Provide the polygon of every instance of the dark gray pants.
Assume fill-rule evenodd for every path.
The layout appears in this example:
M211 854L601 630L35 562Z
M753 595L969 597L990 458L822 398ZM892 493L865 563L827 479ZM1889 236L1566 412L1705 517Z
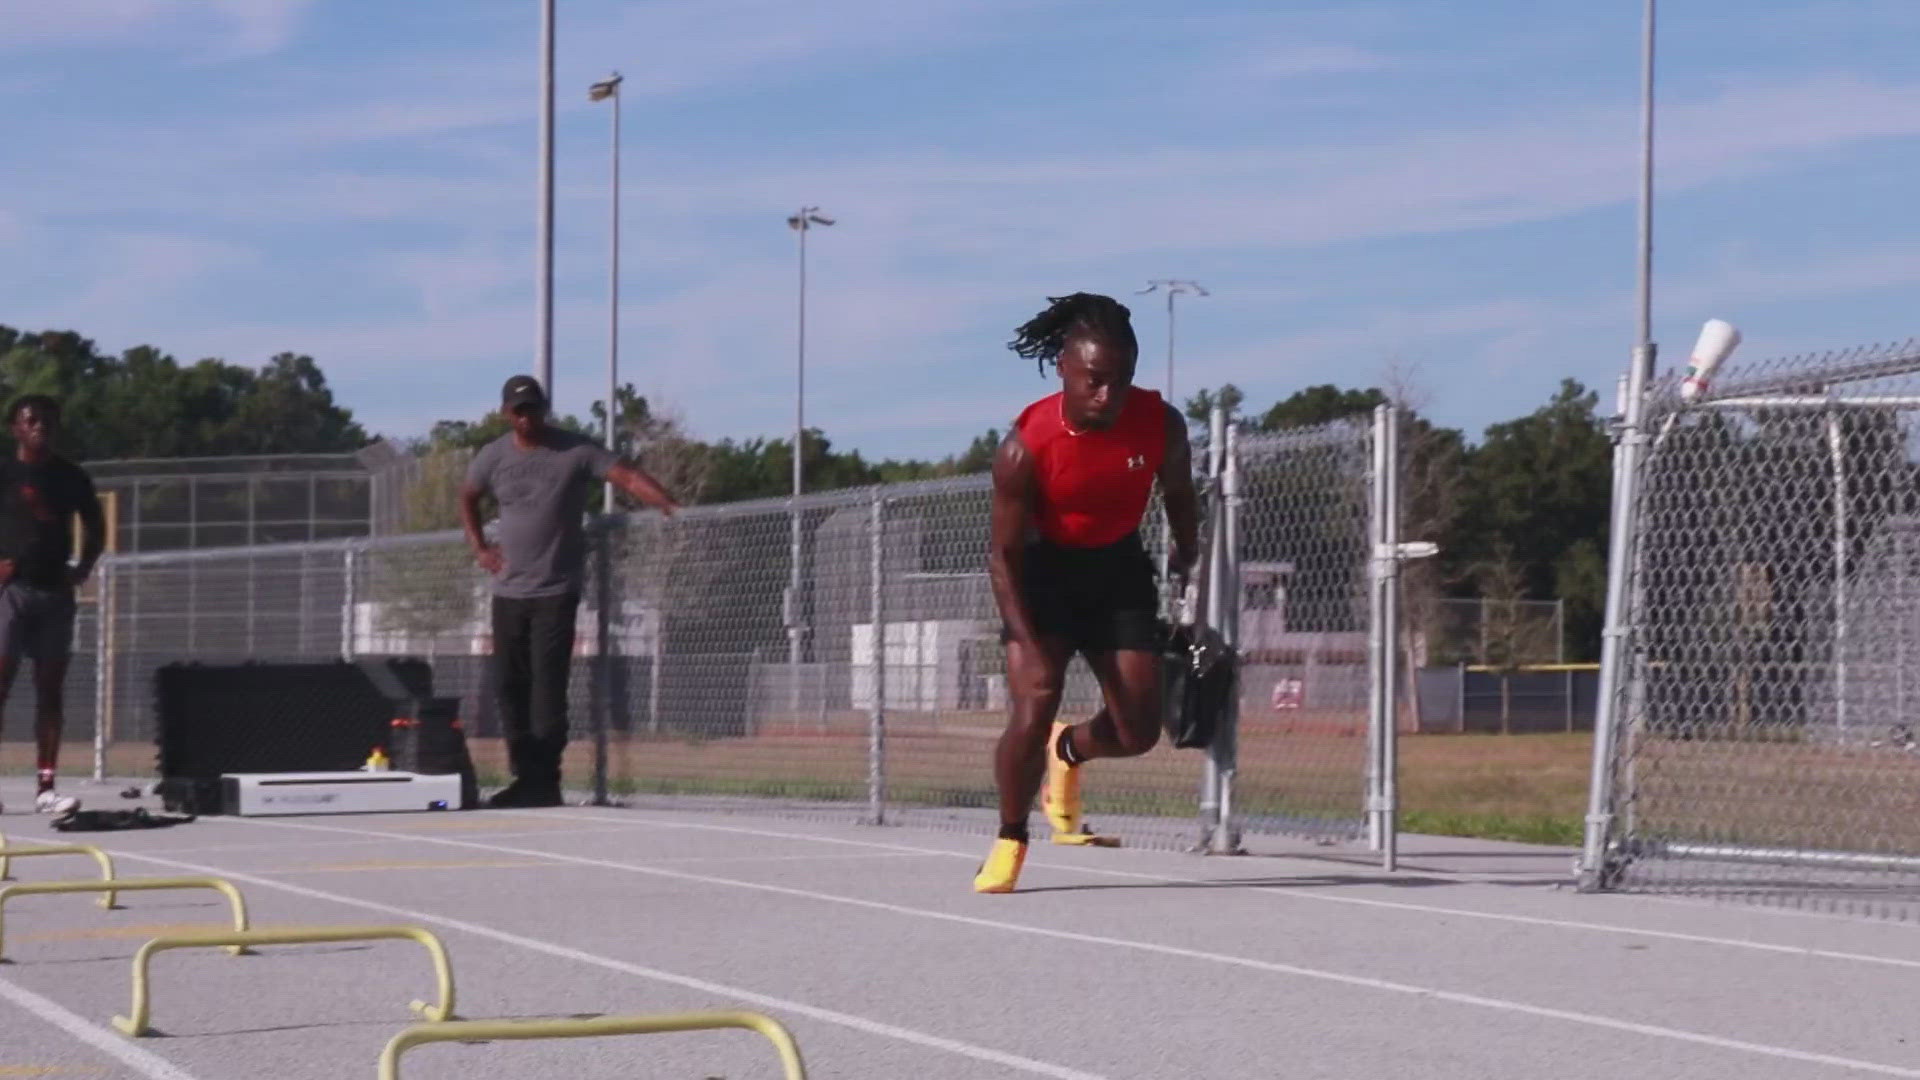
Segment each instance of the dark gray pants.
M562 756L568 739L567 698L579 594L530 598L494 597L492 612L496 686L512 772L521 785L538 789L558 788Z
M48 590L13 580L0 588L0 655L14 659L24 657L38 661L63 660L70 656L76 617L76 600L72 590Z

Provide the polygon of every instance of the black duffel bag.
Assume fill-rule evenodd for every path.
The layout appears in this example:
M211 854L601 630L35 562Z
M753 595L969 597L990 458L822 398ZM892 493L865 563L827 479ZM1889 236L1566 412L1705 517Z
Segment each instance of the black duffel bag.
M1173 623L1165 628L1162 662L1163 725L1167 738L1176 749L1208 747L1225 719L1238 684L1238 657L1233 648L1211 627Z

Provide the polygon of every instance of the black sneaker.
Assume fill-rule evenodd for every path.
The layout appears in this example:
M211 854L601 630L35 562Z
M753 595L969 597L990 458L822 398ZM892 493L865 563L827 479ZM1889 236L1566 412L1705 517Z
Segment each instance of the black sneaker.
M543 785L528 789L523 796L524 801L519 805L530 808L564 806L564 799L557 784L550 786Z
M486 804L489 808L504 809L518 809L551 807L564 805L558 786L532 785L517 780L488 799Z
M520 781L515 780L506 787L495 793L486 800L485 805L489 808L519 808L528 805L526 801L529 791Z

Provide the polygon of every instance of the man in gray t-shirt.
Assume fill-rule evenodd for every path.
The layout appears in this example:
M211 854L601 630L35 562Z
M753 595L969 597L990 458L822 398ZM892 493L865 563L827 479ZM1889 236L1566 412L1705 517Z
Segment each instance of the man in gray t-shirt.
M481 449L472 460L460 498L466 536L481 567L493 575L492 619L496 685L514 781L488 801L494 807L548 806L560 803L560 767L567 739L567 689L586 554L585 517L593 483L605 480L636 500L671 515L678 505L655 480L592 439L548 425L548 403L537 379L515 375L502 388L502 409L514 429ZM499 505L497 544L488 544L480 521L480 500L490 493Z

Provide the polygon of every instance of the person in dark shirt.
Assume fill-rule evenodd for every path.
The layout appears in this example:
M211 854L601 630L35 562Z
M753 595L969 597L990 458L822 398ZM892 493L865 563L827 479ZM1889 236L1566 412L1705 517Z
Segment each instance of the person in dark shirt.
M1102 843L1083 824L1078 768L1091 759L1138 756L1153 748L1161 732L1159 607L1153 565L1138 531L1157 482L1171 529L1170 571L1183 579L1198 556L1198 505L1185 420L1159 393L1132 385L1139 351L1127 308L1106 296L1078 293L1058 298L1018 330L1011 349L1058 373L1062 389L1022 411L994 458L989 557L991 587L1002 619L1012 713L995 751L994 768L1000 799L1001 829L973 884L978 893L1014 892L1029 842L1027 817L1038 790L1056 844ZM1068 662L1082 654L1100 683L1106 705L1081 724L1056 723Z
M549 425L547 399L537 379L519 374L508 380L502 390L502 408L513 430L478 450L470 465L460 504L465 533L479 565L493 576L492 620L496 683L514 781L487 801L495 808L549 806L561 803L560 770L568 733L567 690L587 548L583 524L592 483L605 480L636 500L672 515L678 504L653 478L593 440ZM480 499L490 493L500 506L496 543L489 543L482 529Z
M61 798L54 789L63 725L63 690L71 652L78 587L88 579L105 546L104 516L90 476L78 465L54 451L62 418L59 403L44 395L26 395L11 403L6 416L16 446L13 456L0 461L0 705L4 705L23 659L33 659L36 699L37 811L55 814L78 808L77 800ZM78 563L72 562L73 521L77 516L84 528Z

